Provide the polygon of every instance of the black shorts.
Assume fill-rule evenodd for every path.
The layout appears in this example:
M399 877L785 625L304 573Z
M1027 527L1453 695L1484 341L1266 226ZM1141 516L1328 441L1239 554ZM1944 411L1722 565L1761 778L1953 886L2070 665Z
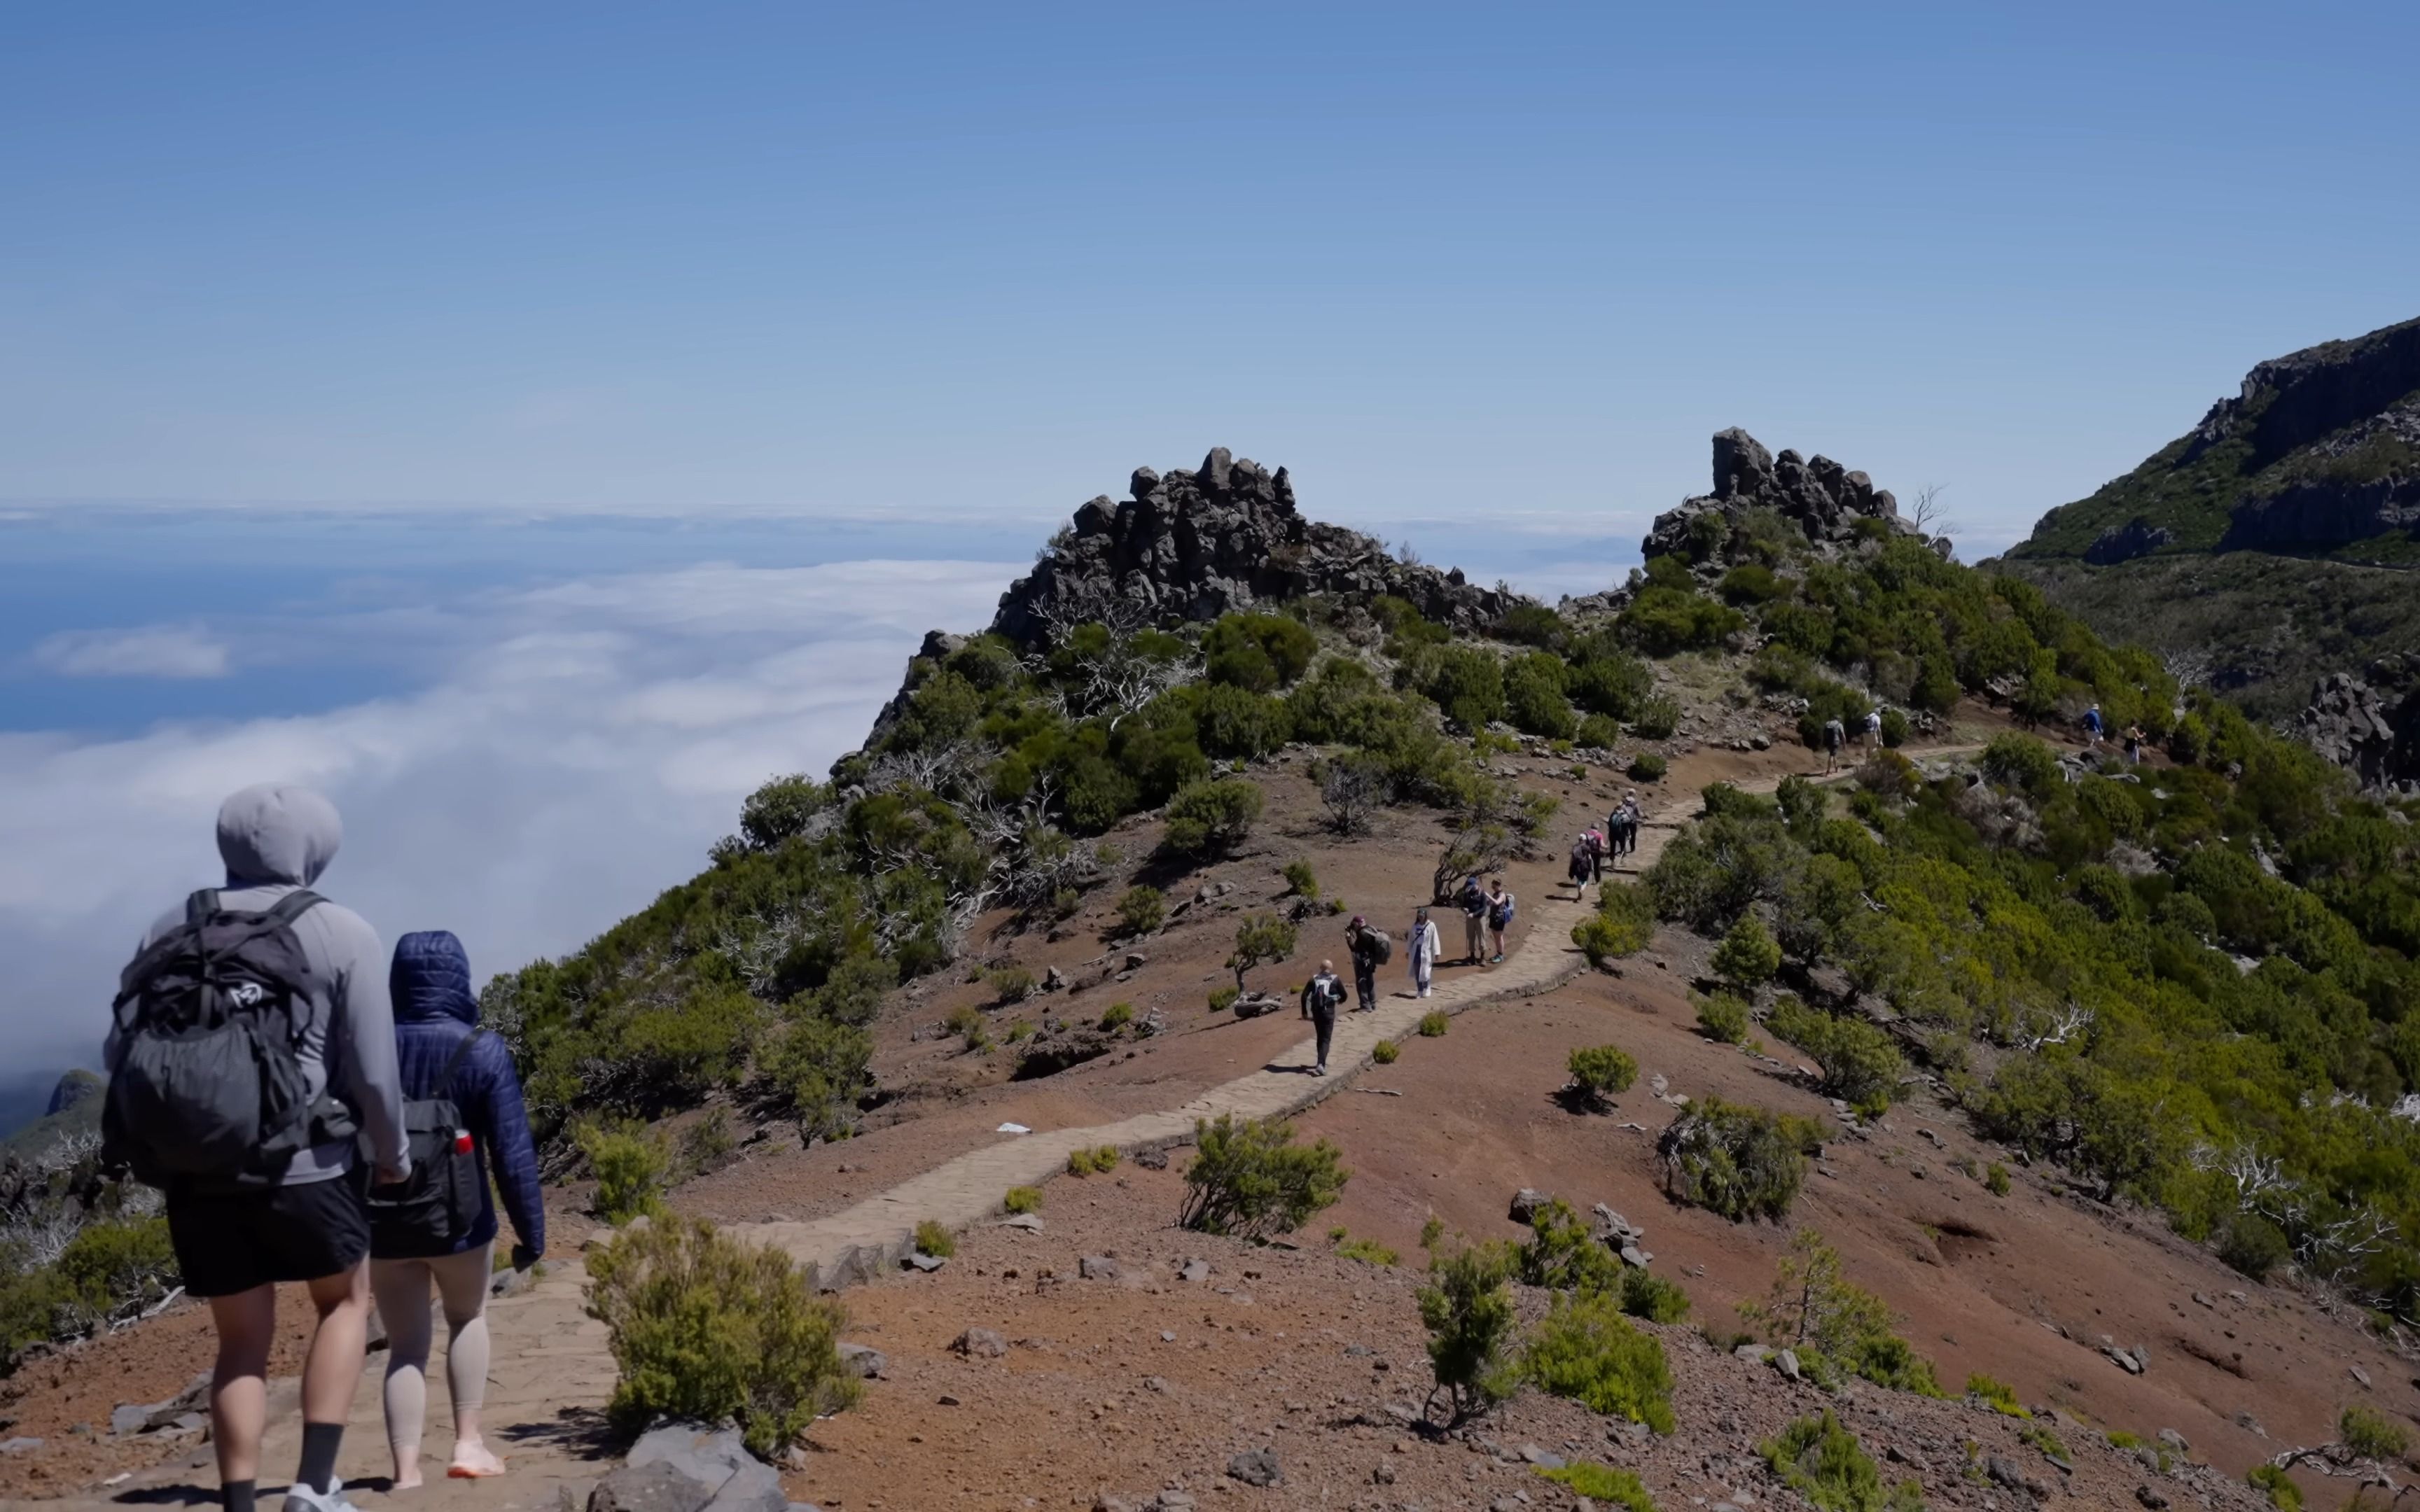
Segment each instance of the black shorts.
M268 1283L309 1281L349 1271L368 1253L370 1236L361 1169L340 1177L297 1185L233 1192L170 1192L165 1203L172 1244L188 1294L204 1298L236 1295Z

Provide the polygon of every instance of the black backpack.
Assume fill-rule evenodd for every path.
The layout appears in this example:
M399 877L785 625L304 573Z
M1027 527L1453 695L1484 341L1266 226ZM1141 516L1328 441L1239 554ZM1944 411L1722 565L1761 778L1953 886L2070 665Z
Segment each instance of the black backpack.
M367 1199L373 1254L381 1258L411 1258L450 1254L454 1242L471 1230L481 1211L481 1181L474 1144L452 1095L455 1078L485 1028L474 1028L456 1046L431 1098L404 1101L402 1113L412 1170L401 1183L369 1188Z
M352 1134L351 1115L331 1097L312 1101L297 1051L308 1011L308 964L291 925L321 898L304 888L286 895L267 911L225 910L213 888L191 896L184 921L143 950L125 969L112 1011L120 1048L103 1105L104 1160L130 1167L138 1180L162 1188L182 1180L229 1183L245 1175L272 1175L315 1142Z

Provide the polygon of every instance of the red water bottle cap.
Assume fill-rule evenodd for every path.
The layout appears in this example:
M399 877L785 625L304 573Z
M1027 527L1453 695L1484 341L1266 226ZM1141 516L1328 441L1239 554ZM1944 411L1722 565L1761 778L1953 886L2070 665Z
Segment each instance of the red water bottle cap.
M454 1152L458 1154L467 1154L473 1150L473 1138L470 1133L464 1130L457 1130L454 1139Z

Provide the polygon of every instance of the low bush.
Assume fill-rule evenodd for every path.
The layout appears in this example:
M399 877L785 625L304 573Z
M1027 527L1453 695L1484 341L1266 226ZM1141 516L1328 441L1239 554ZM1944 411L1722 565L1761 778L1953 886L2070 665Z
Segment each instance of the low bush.
M1237 925L1233 951L1226 964L1235 973L1239 993L1246 985L1246 973L1257 964L1283 961L1292 955L1298 943L1298 927L1291 920L1271 911L1249 915Z
M954 1010L945 1018L944 1025L952 1033L960 1037L967 1051L970 1053L980 1052L989 1046L990 1041L987 1019L980 1010L969 1005Z
M1431 1010L1418 1021L1417 1031L1422 1038L1442 1038L1448 1031L1450 1021L1449 1015L1443 1010Z
M1165 843L1171 852L1192 856L1214 856L1227 854L1248 837L1263 808L1263 794L1249 779L1231 778L1188 782L1168 803Z
M2030 1419L2033 1414L2019 1400L2012 1387L1985 1374L1971 1373L1965 1384L1965 1395L2003 1415L2016 1418Z
M1636 1060L1616 1045L1574 1048L1567 1058L1567 1070L1575 1088L1590 1102L1601 1104L1608 1098L1627 1090L1636 1081L1638 1070Z
M915 1249L919 1252L937 1258L948 1258L955 1252L954 1239L950 1230L936 1220L927 1219L919 1222L914 1231L913 1242Z
M1923 1512L1920 1484L1911 1479L1885 1489L1875 1462L1827 1408L1820 1416L1794 1420L1776 1438L1758 1446L1775 1474L1823 1512Z
M1538 1467L1537 1474L1566 1487L1575 1497L1627 1512L1658 1512L1654 1501L1635 1472L1589 1460L1575 1460L1555 1468Z
M1099 1022L1099 1026L1103 1031L1114 1033L1134 1022L1135 1011L1131 1002L1119 1002L1111 1005L1103 1014Z
M1697 1021L1701 1031L1707 1038L1720 1043L1738 1044L1745 1041L1750 1022L1750 1011L1745 1001L1732 994L1721 993L1698 998Z
M1931 1365L1893 1330L1894 1316L1885 1300L1845 1279L1838 1256L1819 1232L1807 1227L1793 1237L1766 1302L1741 1304L1742 1319L1760 1330L1767 1343L1798 1350L1887 1388L1933 1396L1941 1395Z
M1032 995L1036 986L1036 978L1031 969L1022 965L1009 965L996 968L987 973L986 978L998 1002L1004 1005L1012 1005L1023 1002Z
M1817 1127L1806 1120L1707 1097L1675 1120L1659 1139L1658 1151L1666 1190L1684 1201L1714 1211L1736 1223L1760 1216L1776 1222L1786 1215L1803 1182L1809 1146L1821 1147Z
M1690 1298L1679 1284L1645 1269L1624 1267L1621 1288L1621 1304L1624 1314L1662 1324L1676 1324L1685 1321L1691 1309Z
M2265 1462L2254 1465L2247 1475L2247 1484L2266 1494L2272 1505L2280 1512L2302 1512L2304 1503L2301 1490L2285 1471Z
M1349 1179L1334 1145L1324 1138L1310 1146L1295 1145L1292 1126L1283 1120L1236 1119L1222 1114L1216 1121L1195 1120L1197 1154L1185 1174L1188 1193L1179 1214L1180 1227L1247 1240L1258 1240L1295 1230L1315 1213L1336 1202Z
M1652 752L1639 752L1633 757L1626 769L1627 776L1634 780L1641 782L1658 782L1667 775L1668 764L1665 756Z
M1679 702L1668 696L1657 695L1641 700L1630 723L1631 731L1640 738L1648 740L1662 740L1669 738L1677 728L1681 712Z
M1373 1046L1372 1054L1373 1062L1380 1065L1389 1065L1395 1063L1400 1055L1400 1047L1392 1040L1381 1040Z
M2007 1196L2011 1189L2011 1180L2006 1166L2002 1163L1994 1162L1989 1165L1985 1172L1984 1183L1988 1191L1998 1196Z
M587 1310L605 1324L618 1377L607 1412L617 1427L635 1432L659 1418L737 1422L751 1450L768 1459L787 1448L818 1415L841 1410L857 1400L859 1382L842 1365L836 1345L844 1316L838 1304L817 1298L810 1276L780 1251L742 1243L701 1221L671 1217L624 1233L588 1257Z
M1558 1298L1531 1335L1524 1353L1523 1374L1548 1393L1578 1400L1595 1412L1642 1423L1658 1434L1670 1434L1677 1427L1670 1405L1672 1376L1660 1340L1641 1333L1626 1319L1614 1299L1600 1294Z
M661 1195L671 1158L661 1139L642 1126L613 1126L591 1121L576 1129L575 1141L598 1182L593 1201L594 1211L608 1223L618 1227L640 1215L653 1217L663 1212Z
M1400 1263L1400 1255L1373 1239L1341 1237L1335 1241L1334 1253L1342 1257L1375 1266L1393 1266Z
M2290 1259L2290 1245L2286 1234L2274 1224L2256 1213L2239 1212L2228 1218L2219 1236L2218 1254L2223 1262L2251 1279L2265 1282L2272 1272Z
M1231 1009L1242 995L1237 987L1223 985L1210 990L1207 995L1208 1006L1213 1012L1223 1012Z
M1580 719L1575 733L1575 742L1579 748L1613 751L1621 737L1621 728L1617 720L1602 714L1589 714Z
M1312 866L1308 860L1299 858L1285 865L1281 873L1288 884L1289 893L1315 903L1321 897L1321 887Z
M1609 961L1633 955L1646 947L1652 936L1654 921L1654 903L1648 889L1639 885L1607 883L1602 887L1598 910L1574 927L1571 938L1594 966L1603 969Z
M1039 1211L1044 1202L1044 1192L1039 1186L1021 1185L1008 1189L1002 1199L1003 1211L1012 1215L1029 1214Z
M1121 1152L1115 1145L1105 1144L1100 1146L1071 1150L1067 1158L1067 1170L1070 1175L1083 1177L1094 1174L1106 1174L1116 1169L1121 1160Z
M1812 1057L1823 1070L1818 1089L1825 1095L1846 1101L1863 1117L1883 1114L1899 1097L1906 1067L1896 1043L1885 1031L1861 1019L1832 1015L1808 1007L1793 995L1784 995L1767 1015L1766 1027Z
M1435 1381L1429 1403L1442 1394L1448 1400L1450 1422L1455 1426L1510 1397L1517 1387L1518 1372L1510 1357L1518 1318L1509 1283L1513 1263L1508 1246L1480 1243L1432 1260L1429 1282L1419 1293L1419 1313L1430 1336L1427 1346Z
M1717 976L1744 992L1750 992L1774 977L1781 964L1781 950L1761 920L1753 913L1745 913L1730 928L1713 953L1712 965Z
M2398 1460L2409 1447L2409 1434L2402 1425L2372 1408L2358 1403L2344 1408L2338 1422L2338 1441L2356 1457L2381 1461Z
M1535 1209L1530 1217L1531 1237L1517 1247L1518 1273L1526 1284L1558 1290L1593 1293L1620 1288L1621 1265L1609 1248L1592 1235L1589 1224L1562 1198L1554 1198Z
M1157 931L1165 921L1167 910L1165 894L1159 888L1146 885L1137 885L1122 895L1115 908L1120 923L1126 933L1137 936L1149 934Z

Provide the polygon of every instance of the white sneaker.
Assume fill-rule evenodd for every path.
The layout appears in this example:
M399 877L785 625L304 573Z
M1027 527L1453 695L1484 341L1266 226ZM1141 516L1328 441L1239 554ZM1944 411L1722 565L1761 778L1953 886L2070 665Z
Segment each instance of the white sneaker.
M360 1512L344 1495L342 1480L332 1478L328 1488L324 1492L315 1491L302 1483L297 1482L290 1487L285 1501L283 1512Z

